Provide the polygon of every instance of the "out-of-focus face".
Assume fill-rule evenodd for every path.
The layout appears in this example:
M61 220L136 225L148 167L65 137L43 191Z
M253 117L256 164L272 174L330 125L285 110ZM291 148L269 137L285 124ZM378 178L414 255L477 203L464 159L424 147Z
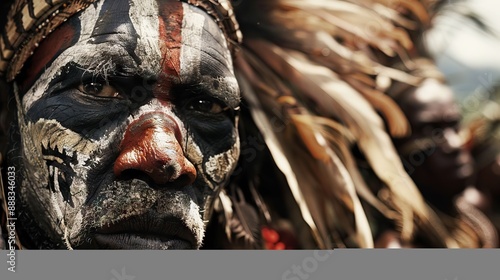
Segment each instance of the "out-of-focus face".
M26 65L19 81L22 92L19 117L20 143L18 149L23 209L36 222L29 231L42 230L50 239L43 244L61 248L95 248L172 249L197 248L201 246L213 199L230 175L239 158L239 143L237 131L237 111L240 95L225 37L214 20L200 9L176 0L102 0L72 18L50 35L40 46Z
M422 192L424 196L451 197L459 193L471 184L473 172L473 162L470 153L464 148L462 139L459 133L459 125L461 118L459 108L454 99L453 94L449 87L433 79L428 79L418 88L414 91L405 95L399 103L411 125L412 133L410 138L395 140L396 147L403 158L404 165Z

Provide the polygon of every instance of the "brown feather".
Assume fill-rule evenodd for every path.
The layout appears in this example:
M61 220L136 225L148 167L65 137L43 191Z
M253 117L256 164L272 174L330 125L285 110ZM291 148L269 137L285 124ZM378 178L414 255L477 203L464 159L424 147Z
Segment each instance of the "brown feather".
M364 152L371 166L379 177L391 190L395 207L400 214L403 225L402 238L410 241L414 232L414 218L418 218L429 228L440 227L440 223L432 223L428 207L413 182L405 172L397 154L394 149L390 139L385 132L380 118L366 100L361 97L359 93L344 82L337 79L337 75L326 68L306 62L302 55L290 51L286 52L275 46L261 41L252 41L246 43L252 46L252 50L268 61L275 71L284 75L295 82L302 92L314 100L323 114L328 115L334 114L342 118L355 136L360 147ZM437 235L442 229L432 231Z
M258 215L254 208L249 204L245 200L242 192L240 188L235 189L233 185L233 192L236 192L236 194L233 193L230 198L231 198L233 209L233 215L230 221L230 226L233 234L239 239L243 239L244 243L254 248L260 248L260 223Z
M241 88L245 98L250 105L252 116L257 126L260 130L273 157L276 164L285 176L294 198L301 212L303 219L310 227L312 235L316 241L319 248L330 248L330 243L326 237L327 235L326 230L324 226L315 222L313 215L318 215L316 211L306 202L307 197L303 194L295 172L293 170L289 158L280 141L280 136L276 134L273 126L269 119L276 119L276 116L268 117L264 111L262 106L253 89L246 79L242 76L238 76ZM246 71L252 71L250 65L240 68ZM256 77L254 73L246 73L246 77ZM247 64L243 61L239 61L240 64ZM258 86L258 80L253 82ZM316 220L322 220L317 218Z

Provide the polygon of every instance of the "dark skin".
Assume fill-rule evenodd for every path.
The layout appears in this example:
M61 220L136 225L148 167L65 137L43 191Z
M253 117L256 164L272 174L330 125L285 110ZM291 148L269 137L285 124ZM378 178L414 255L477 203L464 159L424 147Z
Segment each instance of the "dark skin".
M428 79L422 83L420 87L414 88L396 100L408 119L412 131L411 136L403 139L395 139L394 144L402 158L403 164L426 200L432 205L441 211L450 215L455 215L454 198L473 184L473 162L471 154L464 148L462 139L459 133L459 125L461 118L460 111L453 97L453 93L449 87L434 79ZM398 233L393 230L387 230L381 234L374 244L376 248L395 248L420 246L416 244L402 244Z
M395 145L405 162L408 171L425 198L433 205L442 211L448 213L453 213L453 198L462 192L473 183L473 162L471 154L464 148L462 139L459 134L459 124L461 117L458 107L454 100L452 91L445 85L436 80L428 79L419 88L404 95L398 102L408 119L412 130L411 137L395 140ZM418 147L412 147L411 144L426 138L425 145Z
M237 129L237 111L240 95L224 33L207 13L191 5L173 0L104 0L69 19L42 42L16 81L19 86L18 101L19 118L12 131L9 161L16 167L19 187L17 206L20 212L18 232L25 247L51 249L197 249L203 244L206 226L211 215L213 202L235 168L239 154L239 139Z
M478 171L477 176L476 184L478 189L482 190L490 194L499 201L500 199L500 155L497 155L496 158L482 169Z

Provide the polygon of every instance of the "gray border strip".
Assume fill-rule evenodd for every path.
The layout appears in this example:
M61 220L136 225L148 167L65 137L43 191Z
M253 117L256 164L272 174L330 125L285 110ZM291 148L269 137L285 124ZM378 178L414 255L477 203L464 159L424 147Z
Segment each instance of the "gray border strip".
M198 279L275 280L313 280L318 279L369 280L500 280L500 250L450 250L428 249L390 250L366 250L348 249L329 251L149 251L16 251L16 273L8 272L7 255L8 251L0 251L0 280L60 279L87 280L91 279L102 280L141 280L158 279L193 280Z

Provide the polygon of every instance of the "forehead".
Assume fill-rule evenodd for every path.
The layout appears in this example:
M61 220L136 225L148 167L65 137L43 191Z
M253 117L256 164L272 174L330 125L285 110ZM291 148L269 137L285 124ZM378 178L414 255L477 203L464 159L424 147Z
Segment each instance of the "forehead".
M25 76L29 86L33 85L37 78L52 77L61 73L58 69L71 61L87 69L101 72L121 70L149 78L162 78L162 87L168 87L172 83L194 83L205 83L210 86L214 84L214 78L218 79L217 86L223 89L218 91L238 92L236 79L234 77L231 54L228 48L225 36L213 19L203 11L191 5L175 0L106 0L100 1L86 9L79 15L72 18L53 33L43 42L34 54ZM226 102L235 103L238 99L225 96Z
M403 104L402 107L411 124L416 125L424 123L453 122L460 119L460 113L458 105L455 101L453 93L449 87L436 80L430 79L423 82L421 86L407 95Z
M137 63L146 67L150 67L154 64L158 65L158 59L162 59L162 64L169 64L173 67L179 67L179 60L183 59L182 55L186 55L185 59L190 61L203 54L193 53L193 49L207 53L212 56L223 59L222 64L227 64L231 61L225 38L223 33L213 19L203 11L191 5L175 0L103 0L93 9L84 12L80 17L82 33L79 44L83 45L88 43L118 46L133 56L136 54L140 57L134 57ZM147 59L143 63L142 59Z

